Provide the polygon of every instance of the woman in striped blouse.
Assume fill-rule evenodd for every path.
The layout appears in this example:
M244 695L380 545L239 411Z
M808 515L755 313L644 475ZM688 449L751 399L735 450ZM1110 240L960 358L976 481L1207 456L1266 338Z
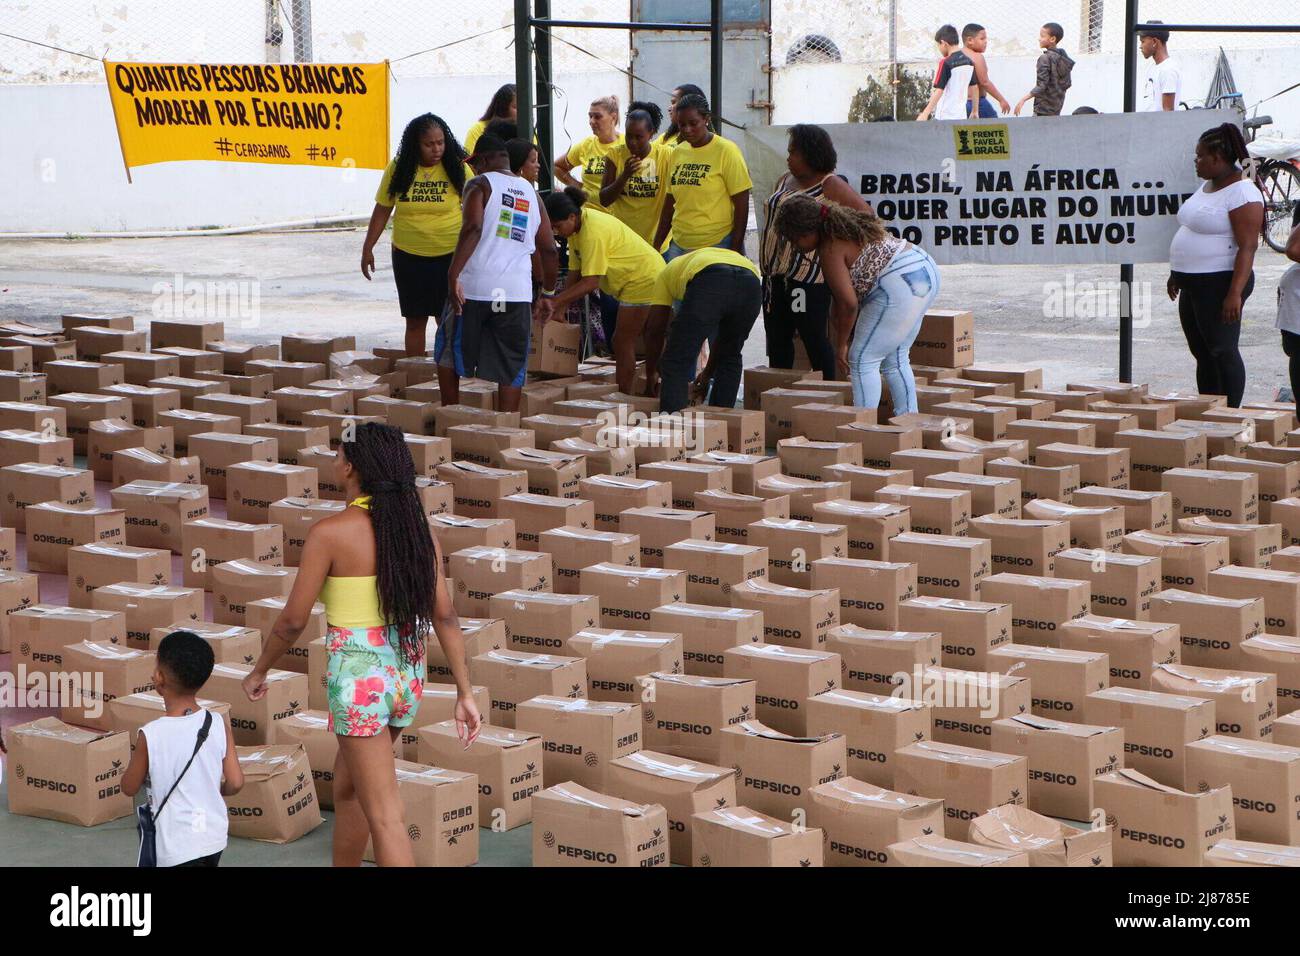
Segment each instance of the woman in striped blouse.
M822 274L817 252L803 253L780 235L775 226L778 210L791 196L800 195L829 200L852 209L865 210L871 208L845 180L835 174L837 155L829 135L822 127L810 124L796 124L789 131L787 166L790 171L779 179L767 203L761 240L760 265L763 277L764 318L769 366L776 368L793 368L795 332L803 340L813 369L821 371L826 380L838 378L834 348L827 333L831 298Z

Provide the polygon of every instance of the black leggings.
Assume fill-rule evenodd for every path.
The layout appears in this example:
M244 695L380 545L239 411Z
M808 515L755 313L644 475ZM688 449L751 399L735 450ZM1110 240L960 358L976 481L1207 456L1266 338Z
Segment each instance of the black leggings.
M177 865L178 867L187 868L201 868L218 867L220 859L224 851L219 851L208 856L193 859Z
M1281 330L1282 343L1284 352L1289 358L1289 376L1293 399L1300 395L1300 334L1293 333L1285 330Z
M1196 376L1198 391L1204 394L1225 395L1229 406L1239 407L1244 393L1246 374L1238 346L1241 322L1226 323L1221 320L1222 307L1232 280L1232 271L1211 273L1171 273L1179 289L1178 305L1180 321L1190 350L1196 362ZM1242 293L1243 308L1254 288L1254 276L1252 272Z
M795 355L794 338L796 331L805 344L812 369L822 371L824 381L837 378L834 348L828 336L828 326L831 296L825 283L804 283L790 280L783 276L774 276L766 279L764 321L769 365L774 368L792 369Z

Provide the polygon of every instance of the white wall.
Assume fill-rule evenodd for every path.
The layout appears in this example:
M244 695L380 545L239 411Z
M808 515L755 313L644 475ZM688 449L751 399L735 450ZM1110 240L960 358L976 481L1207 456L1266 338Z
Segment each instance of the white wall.
M206 162L159 164L133 169L133 184L127 184L106 90L99 84L0 85L0 116L5 117L5 134L0 139L0 181L5 184L5 201L0 204L0 232L52 232L79 233L231 226L344 215L369 216L381 171ZM494 90L512 76L482 75L470 77L405 77L391 87L392 146L395 151L403 128L410 118L428 110L441 114L460 137L482 111ZM555 77L570 99L567 121L560 103L556 111L556 151L567 149L568 143L587 135L586 104L599 95L626 90L626 78L613 70Z
M874 71L863 64L827 63L788 66L773 72L773 126L802 122L846 122L851 98ZM1071 88L1066 95L1065 113L1085 104L1104 112L1121 112L1123 95L1123 56L1116 54L1080 56L1073 71ZM1245 92L1248 105L1295 82L1294 54L1286 49L1233 50L1228 55L1237 88ZM1034 85L1036 56L988 57L991 79L1013 106ZM1208 91L1218 57L1217 50L1180 53L1184 98L1199 106ZM1300 139L1300 88L1261 106L1258 112L1273 116L1274 124L1268 131ZM907 65L909 70L932 74L937 58ZM1138 60L1139 96L1148 61ZM1029 103L1021 116L1031 113Z

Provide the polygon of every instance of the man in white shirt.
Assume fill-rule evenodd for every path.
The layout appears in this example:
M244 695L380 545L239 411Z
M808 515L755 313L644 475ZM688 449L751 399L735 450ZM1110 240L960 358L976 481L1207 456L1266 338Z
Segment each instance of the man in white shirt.
M1146 77L1141 111L1171 111L1177 108L1181 102L1181 76L1176 62L1170 55L1167 48L1169 30L1154 30L1139 34L1140 49L1144 58L1152 60L1155 64ZM1163 21L1153 20L1149 23L1160 23Z

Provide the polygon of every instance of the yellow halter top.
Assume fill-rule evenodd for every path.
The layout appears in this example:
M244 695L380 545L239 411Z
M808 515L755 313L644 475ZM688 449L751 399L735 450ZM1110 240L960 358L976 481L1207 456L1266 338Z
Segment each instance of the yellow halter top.
M386 624L381 613L375 575L365 576L327 576L321 588L319 599L325 606L327 623L332 627L353 628L382 626ZM371 496L363 494L348 504L369 510Z

